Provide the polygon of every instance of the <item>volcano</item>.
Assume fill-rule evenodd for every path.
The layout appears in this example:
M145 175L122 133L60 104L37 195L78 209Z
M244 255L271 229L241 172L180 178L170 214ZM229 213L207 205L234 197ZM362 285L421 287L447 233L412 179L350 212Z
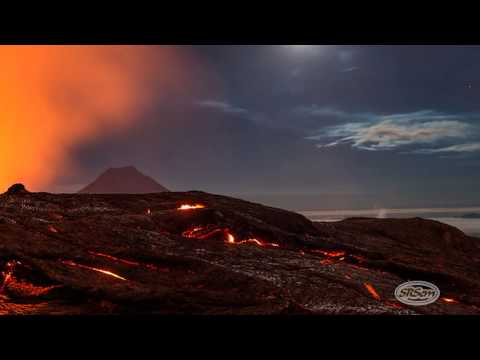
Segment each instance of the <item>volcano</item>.
M170 191L161 185L152 178L141 173L139 170L132 166L127 167L117 168L110 168L103 173L94 181L79 191L79 193L102 194L139 194L156 193Z

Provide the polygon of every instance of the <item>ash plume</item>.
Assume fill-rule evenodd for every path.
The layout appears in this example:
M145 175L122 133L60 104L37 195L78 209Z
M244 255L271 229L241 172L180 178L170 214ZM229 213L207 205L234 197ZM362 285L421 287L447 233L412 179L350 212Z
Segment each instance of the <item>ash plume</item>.
M152 100L152 93L159 97L158 88L172 90L175 86L175 67L178 62L172 49L166 48L155 48L154 55L152 47L128 46L0 46L0 106L2 113L0 120L0 188L6 188L14 182L24 183L32 190L41 189L50 184L59 174L75 170L75 164L69 155L74 146L110 133L123 130L132 125L147 108ZM151 91L155 83L155 91Z

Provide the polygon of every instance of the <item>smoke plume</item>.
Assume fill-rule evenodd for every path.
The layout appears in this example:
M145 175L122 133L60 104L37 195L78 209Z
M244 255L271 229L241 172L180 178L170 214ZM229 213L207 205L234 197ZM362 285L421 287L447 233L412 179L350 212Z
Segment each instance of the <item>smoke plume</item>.
M175 52L171 49L133 46L0 46L0 190L15 182L22 182L30 189L41 189L49 184L58 175L75 169L75 165L69 155L73 147L81 143L112 132L124 130L135 122L151 103L153 94L159 97L158 88L173 89L177 81Z

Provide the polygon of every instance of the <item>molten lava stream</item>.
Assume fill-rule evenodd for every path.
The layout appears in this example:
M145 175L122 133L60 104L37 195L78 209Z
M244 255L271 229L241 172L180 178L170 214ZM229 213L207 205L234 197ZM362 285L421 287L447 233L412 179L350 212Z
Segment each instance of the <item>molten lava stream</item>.
M219 234L223 234L225 243L234 245L249 244L253 244L262 247L280 247L280 244L273 243L263 242L255 238L251 238L237 241L234 236L234 235L230 233L229 229L207 226L208 227L197 226L183 232L182 236L190 238L201 239L199 240L208 239L215 236Z
M208 239L218 234L223 233L224 233L224 230L220 228L214 227L203 227L199 226L193 228L189 230L183 231L182 236L190 238L193 238L201 240Z
M441 300L446 303L458 303L460 302L452 298L442 297Z
M374 298L379 301L381 300L381 298L374 287L370 284L365 282L364 284L363 284L368 291L372 296Z
M14 276L14 272L17 265L21 265L21 262L14 260L7 262L5 271L2 273L3 277L3 281L0 287L0 293L4 292L5 288L8 286L9 291L22 296L37 297L42 295L46 293L55 288L61 287L63 285L56 285L44 287L42 286L37 286L25 281L17 280Z
M4 272L2 272L3 277L3 281L1 286L0 287L0 292L1 294L4 290L7 284L11 281L16 263L16 261L8 261Z
M63 287L63 285L39 286L33 284L28 282L15 279L13 276L11 280L8 284L8 288L9 292L19 295L23 297L36 297L41 296L49 292L54 289Z
M199 204L189 205L191 204L184 204L179 207L176 209L182 211L186 210L199 209L205 208L205 205Z
M93 252L94 251L89 251L90 254L96 256L101 257L117 262L127 265L136 267L143 266L152 270L158 270L157 266L156 266L152 264L145 264L129 260L122 259L108 254Z
M319 253L325 256L333 258L338 258L343 257L346 255L345 251L327 251L316 249L314 250L310 250L310 252L315 253Z
M275 243L266 243L259 240L255 238L246 239L244 240L236 241L235 237L227 230L225 230L226 238L226 243L236 245L246 244L249 243L254 244L261 247L280 247L280 245Z
M310 253L319 254L321 254L327 257L326 259L323 259L319 262L323 265L330 265L340 261L344 261L345 260L347 255L345 251L326 251L318 249L313 249L315 250L309 250Z
M124 281L127 281L127 279L110 271L93 267L88 266L76 263L70 260L62 260L61 262L66 265L74 267L77 267L90 270L93 271L99 272L113 277Z
M134 266L140 266L140 263L123 259L118 258L111 255L89 251L90 254L95 256L107 258L107 259L122 263L127 265Z
M325 265L330 265L335 263L335 261L331 259L324 259L320 261L320 264Z

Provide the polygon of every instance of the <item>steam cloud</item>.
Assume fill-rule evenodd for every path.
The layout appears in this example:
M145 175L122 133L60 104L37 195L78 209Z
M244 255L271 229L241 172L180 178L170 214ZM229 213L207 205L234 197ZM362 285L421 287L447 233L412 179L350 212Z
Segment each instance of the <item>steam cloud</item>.
M176 80L174 70L177 63L174 50L167 48L153 49L148 47L130 46L0 46L0 107L2 111L0 118L0 190L15 182L23 182L32 190L47 186L59 173L75 170L75 165L68 153L77 144L111 132L123 130L135 121L152 100L152 94L158 97L158 92L152 90L152 85L164 84L164 88L172 89Z

